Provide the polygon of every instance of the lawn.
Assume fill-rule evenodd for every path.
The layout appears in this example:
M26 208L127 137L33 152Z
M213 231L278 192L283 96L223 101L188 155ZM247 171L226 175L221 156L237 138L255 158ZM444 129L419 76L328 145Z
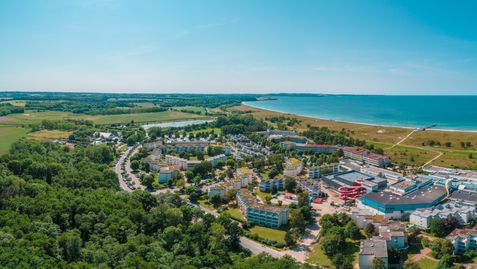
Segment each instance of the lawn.
M231 216L237 219L239 219L243 221L247 221L246 220L244 216L240 210L239 208L230 208L227 210L223 212L225 212L229 213Z
M41 131L32 132L27 135L27 139L35 141L51 141L57 139L67 138L71 133L71 132L56 130L39 130Z
M53 111L39 112L27 111L22 114L12 114L4 117L0 117L0 123L14 125L39 123L43 120L81 119L93 121L96 124L128 123L132 121L137 122L156 122L191 119L203 118L204 116L194 114L175 111L170 111L146 113L123 114L113 115L95 115L95 116L83 114L75 114L67 112Z
M219 128L208 128L204 129L196 130L189 132L193 134L200 133L208 133L212 131L216 134L221 134L221 129Z
M421 258L417 263L421 269L432 269L437 268L438 263L437 262L426 258Z
M259 236L266 239L273 240L280 243L285 243L284 237L285 238L286 231L266 227L258 226L254 226L254 227L250 229L250 232Z
M209 209L210 210L215 210L213 206L206 200L198 200L198 203L205 208Z
M316 265L330 267L334 267L330 259L324 253L321 248L321 244L315 244L312 250L309 254L307 259L306 262Z
M10 148L11 144L20 139L21 138L26 136L29 130L29 129L13 126L0 126L0 155L7 153Z
M334 266L328 256L323 252L319 243L314 245L312 251L308 254L307 262L317 265L330 267L333 268ZM346 256L352 257L353 263L354 265L358 263L359 253L359 240L352 240L348 238L346 240L346 245L342 254Z

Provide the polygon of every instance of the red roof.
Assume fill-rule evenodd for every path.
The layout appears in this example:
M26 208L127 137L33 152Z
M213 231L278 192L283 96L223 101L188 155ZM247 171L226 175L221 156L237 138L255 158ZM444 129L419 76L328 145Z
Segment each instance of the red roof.
M473 234L477 234L477 227L473 229L456 229L446 237L451 238L459 236L468 236Z

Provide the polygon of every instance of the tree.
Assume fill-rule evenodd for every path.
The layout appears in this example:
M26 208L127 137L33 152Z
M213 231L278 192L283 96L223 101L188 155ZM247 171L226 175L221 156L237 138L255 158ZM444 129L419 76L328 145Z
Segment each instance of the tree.
M432 251L431 255L436 258L439 258L446 254L452 254L453 250L453 246L451 242L449 240L445 239L435 239L430 242L430 247Z
M140 168L140 164L138 160L135 160L131 161L131 162L130 166L132 170L136 171Z
M335 235L324 236L320 241L320 244L322 249L326 255L330 257L338 253L342 250L344 243L342 239L339 236Z
M345 228L345 232L348 237L354 240L357 240L361 238L361 233L359 228L353 221L349 221L346 225Z
M215 208L219 207L222 202L222 200L220 196L221 195L212 195L214 196L210 197L210 202Z
M143 175L141 178L141 183L149 189L152 189L153 188L154 178L152 175Z
M387 267L385 263L381 258L377 257L376 257L373 259L373 263L371 269L387 269Z
M286 178L285 181L285 189L289 192L290 192L294 193L296 188L296 180L293 178Z
M82 240L81 240L79 231L77 230L71 230L73 231L68 231L62 234L59 238L59 244L62 249L63 255L64 258L69 262L76 261L80 256L80 252L82 244Z
M294 234L290 228L286 233L284 239L287 246L291 246L295 244L296 243L296 239Z
M266 203L269 204L271 203L272 197L270 194L266 194L264 197Z
M338 253L334 255L331 260L333 264L334 264L336 269L352 269L353 267L352 261L351 261L350 257L346 256L345 255L341 253Z
M452 268L452 267L454 263L453 257L449 254L444 254L440 259L439 263L437 268L440 269L448 269Z
M365 227L365 233L368 238L370 238L375 235L376 235L377 232L374 225L372 223L368 223Z
M444 222L441 218L433 218L431 221L430 225L430 229L431 233L438 237L443 237L447 234L446 227L446 226Z

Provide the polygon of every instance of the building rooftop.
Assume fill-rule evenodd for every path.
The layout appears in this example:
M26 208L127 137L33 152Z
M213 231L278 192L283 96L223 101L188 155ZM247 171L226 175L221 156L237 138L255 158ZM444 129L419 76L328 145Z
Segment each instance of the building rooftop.
M285 207L271 206L257 203L252 195L245 189L241 189L237 194L241 195L243 197L247 200L248 203L250 208L255 209L261 210L278 214L284 211L289 211L289 209Z
M360 251L359 255L372 255L376 257L384 258L388 257L387 250L387 244L385 240L374 238L373 238L369 240L362 240L361 243Z
M371 192L362 196L362 197L379 203L389 205L416 204L431 203L447 194L445 187L441 186L437 186L432 186L424 187L406 195L402 196L387 191L377 192Z
M338 179L341 179L350 183L351 184L360 179L366 180L373 181L374 177L364 174L360 172L354 171L346 171L346 172L335 174L334 177Z
M465 190L457 190L452 193L450 198L454 200L461 201L463 201L473 203L477 205L477 192L473 191Z
M466 236L473 235L477 235L477 227L476 227L472 229L456 229L449 234L446 238L451 239L449 238L454 238L460 236Z

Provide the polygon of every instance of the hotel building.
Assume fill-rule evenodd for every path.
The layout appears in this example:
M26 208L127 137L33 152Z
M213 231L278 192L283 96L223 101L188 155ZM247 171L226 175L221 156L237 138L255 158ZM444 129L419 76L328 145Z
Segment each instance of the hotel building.
M318 166L316 166L309 168L308 173L308 177L312 179L318 179L322 176L324 175L333 174L338 172L340 167L339 163L334 163L332 164L325 164Z
M385 167L389 165L390 161L388 157L383 155L372 153L368 152L370 151L361 150L351 147L344 147L342 148L344 156L344 157L348 158L365 163L371 165L379 167Z
M256 202L250 193L247 190L243 189L238 192L236 197L238 205L242 212L244 216L246 216L247 220L255 224L270 227L278 228L283 225L288 224L289 214L289 208L285 207L272 206L260 204Z

